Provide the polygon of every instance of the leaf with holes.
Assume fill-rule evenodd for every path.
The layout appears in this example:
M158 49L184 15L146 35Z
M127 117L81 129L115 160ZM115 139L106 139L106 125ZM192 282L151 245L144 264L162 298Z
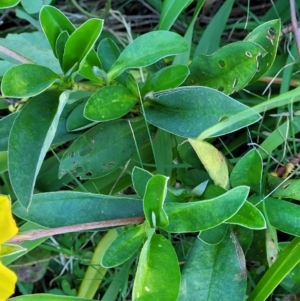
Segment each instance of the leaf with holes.
M264 23L256 28L250 33L248 35L244 40L258 44L266 50L266 54L258 57L258 68L257 72L251 80L251 83L256 81L266 73L272 66L276 56L279 38L280 36L281 23L280 18L276 20L272 20L268 22Z
M211 55L199 55L194 58L190 66L190 75L187 79L186 83L196 85L207 86L218 90L226 94L231 94L244 88L251 80L257 71L258 57L265 54L266 52L260 45L245 41L241 42L236 42L223 47Z
M255 122L260 119L260 115L249 108L230 97L216 90L206 87L188 86L152 93L148 93L144 104L145 116L148 122L156 126L181 137L192 138L196 138L203 132L207 132L212 127L216 125L220 125L221 129L213 133L210 137L218 136L230 133ZM228 126L226 121L231 117L233 118ZM240 116L239 113L243 115L239 118L235 120L235 115ZM247 114L248 110L251 114Z

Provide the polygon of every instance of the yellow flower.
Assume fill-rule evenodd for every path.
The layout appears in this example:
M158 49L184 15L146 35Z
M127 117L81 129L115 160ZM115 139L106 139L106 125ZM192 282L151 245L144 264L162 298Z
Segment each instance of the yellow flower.
M14 220L12 216L10 199L6 196L0 194L0 255L1 253L1 245L8 240L17 234L18 229ZM13 272L6 267L0 262L0 301L5 301L14 293L16 281L17 281L17 277L14 272Z

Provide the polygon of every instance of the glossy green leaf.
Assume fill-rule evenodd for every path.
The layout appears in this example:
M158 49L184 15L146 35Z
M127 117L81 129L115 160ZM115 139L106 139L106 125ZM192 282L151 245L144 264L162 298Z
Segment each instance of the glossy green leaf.
M51 86L54 83L60 80L60 77L50 69L46 67L40 65L30 64L22 64L11 68L6 72L2 80L2 93L7 97L21 98L34 96L41 93Z
M64 14L58 9L52 6L46 5L41 9L40 14L40 22L43 30L48 40L54 54L56 55L57 54L56 50L56 46L57 40L60 34L64 31L65 31L70 35L75 31L75 27L74 26Z
M92 299L81 298L69 296L65 296L49 294L26 294L28 295L24 295L16 297L14 297L7 300L9 301L89 301Z
M109 70L108 75L109 80L116 78L120 74L127 69L131 68L135 68L147 66L152 64L162 58L186 51L188 50L188 46L184 38L177 34L173 32L165 31L154 31L145 34L141 36L136 39L125 48L116 61Z
M207 244L215 245L220 243L225 237L227 233L229 226L228 224L223 223L213 228L199 232L198 238L202 241Z
M7 151L8 149L8 140L10 132L12 126L14 121L18 114L18 112L14 113L12 113L0 119L0 151Z
M265 206L268 218L271 225L277 229L283 232L291 234L291 235L300 236L300 227L299 229L300 221L300 206L289 202L278 199L272 198L267 198L265 201Z
M65 50L63 56L63 69L65 73L75 66L78 70L80 63L85 57L93 48L94 45L101 33L103 24L103 20L97 19L89 19L72 33L67 41L65 46Z
M146 237L145 225L144 224L137 226L126 231L121 233L112 243L105 252L101 260L101 265L108 268L116 266L122 264L133 256L139 249L144 241Z
M187 87L181 87L160 92L148 94L144 106L146 119L151 123L158 127L163 129L176 135L188 138L196 138L203 132L215 125L224 122L225 126L212 136L218 136L230 133L255 122L260 119L260 115L255 112L248 117L247 115L226 127L226 119L239 113L245 111L248 107L238 102L232 98L216 90L206 87L189 86Z
M235 215L245 202L249 192L249 188L245 186L241 186L230 190L222 195L209 200L197 201L186 203L165 203L164 208L169 218L169 225L164 230L174 233L196 232L212 228L222 223Z
M179 293L180 277L180 271L176 254L172 245L163 235L154 233L146 242L141 252L133 288L133 294L132 301L176 301Z
M246 201L237 213L226 221L228 223L240 225L250 229L254 229L257 230L266 228L266 222L264 217L260 211L253 205L250 202Z
M30 205L35 182L36 178L45 156L54 137L61 113L68 99L69 90L60 95L56 92L45 92L33 98L31 98L16 118L10 133L8 148L9 153L8 162L8 167L12 186L19 201L23 206L28 208ZM43 113L41 115L41 107Z
M257 194L261 194L262 172L263 170L262 159L259 153L256 149L252 149L241 158L235 166L232 171L230 175L230 183L232 187L236 187L241 185L245 185L250 187L252 191L256 192Z
M257 69L257 60L259 56L265 53L264 49L259 45L249 42L242 41L244 42L238 42L232 43L221 48L212 55L199 55L195 57L190 65L190 75L187 80L187 84L206 86L216 89L226 94L231 94L244 88L251 80L256 73Z
M138 98L131 93L127 88L121 85L116 86L106 86L100 89L91 96L88 101L85 107L84 112L84 116L90 120L99 121L107 121L119 118L123 116L129 112L134 106L137 102Z
M189 74L189 68L183 65L172 65L167 67L166 67L158 71L148 78L143 86L141 91L143 96L145 93L154 91L155 92L168 89L175 88L181 85Z
M154 176L151 173L144 169L135 166L132 172L132 180L135 191L140 198L144 198L145 193L148 181Z
M214 182L215 184L223 188L228 189L229 187L229 173L227 163L225 158L219 150L209 143L204 141L198 141L189 139L190 144L191 144L208 173L210 177Z
M0 7L0 9L3 9L12 7L17 5L20 1L21 0L1 0Z
M276 189L272 195L272 197L280 198L280 199L284 198L296 200L300 201L300 180L298 179L290 179L286 181L284 181L286 182Z
M71 112L68 117L67 120L66 126L68 131L72 131L84 129L84 128L89 127L96 123L88 119L83 116L85 106L87 102L87 100L85 100L77 105Z
M192 0L185 0L181 1L171 0L167 0L163 2L163 4L158 27L161 30L169 30L180 14L187 6L193 2Z
M76 140L73 143L64 154L61 160L59 171L60 177L69 172L71 172L83 179L91 179L103 176L108 174L126 162L135 153L136 149L131 128L126 120L117 120L117 121L102 123L94 127L86 132ZM144 120L138 118L135 120L131 120L131 124L137 144L141 145L148 141L149 139Z
M154 228L159 227L163 228L167 226L169 222L168 217L163 207L167 192L167 185L168 177L161 175L155 175L151 177L147 183L146 189L143 201L144 203L144 212L147 220L150 225L150 227Z
M250 33L248 35L244 40L258 44L264 48L267 53L263 56L258 58L258 68L257 72L253 78L252 78L251 82L255 82L267 72L272 66L276 56L278 44L279 39L281 31L281 19L276 19L278 20L273 20L266 22L262 24L256 28Z
M105 221L143 216L143 202L139 199L127 197L117 197L97 194L68 191L60 191L56 192L53 192L37 194L33 195L32 203L27 211L18 201L13 204L13 210L14 214L25 220L30 221L42 226L50 228L60 227L86 223ZM49 212L52 214L41 214L41 212Z
M242 261L244 261L244 255L239 253L236 248L236 244L232 240L228 232L226 236L218 245L209 245L197 239L189 253L182 270L182 277L178 301L189 301L193 300L202 301L214 301L219 300L226 301L239 300L244 300L246 292L247 283L246 278L246 271Z

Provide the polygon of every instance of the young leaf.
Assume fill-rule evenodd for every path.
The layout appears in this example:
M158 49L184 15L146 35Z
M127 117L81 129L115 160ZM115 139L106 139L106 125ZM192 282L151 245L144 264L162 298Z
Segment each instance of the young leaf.
M148 181L154 176L149 172L148 171L143 169L136 166L135 166L132 172L132 178L133 186L137 194L140 198L144 198L145 193ZM1 131L1 127L0 129Z
M71 172L83 179L91 179L103 176L108 174L126 162L136 151L136 147L134 143L132 131L127 121L123 120L117 120L112 122L101 123L86 132L76 140L73 143L64 154L61 160L59 171L59 175L62 177L66 173ZM131 120L131 124L137 144L141 145L148 141L149 139L144 120L139 119L135 120Z
M155 93L148 93L145 97L147 101L144 103L145 111L145 117L148 121L156 126L176 135L188 138L197 138L200 134L216 124L221 125L224 121L224 126L217 133L213 132L214 136L223 135L237 130L253 123L260 119L260 115L249 108L230 97L216 90L206 87L186 86ZM231 115L234 119L237 114L247 111L253 114L246 113L240 118L226 127L226 121Z
M161 175L154 175L148 182L146 187L146 191L144 197L144 211L146 218L148 222L152 228L160 227L164 228L169 224L168 217L163 207L167 192L167 185L168 177Z
M281 23L280 19L276 19L278 20L273 20L266 22L262 24L256 28L250 33L248 35L244 40L258 44L264 48L268 52L263 56L258 57L258 67L257 72L252 79L251 82L255 82L267 72L272 66L276 56L278 44L279 39L281 31Z
M101 260L101 265L108 268L116 266L122 264L135 254L138 251L146 237L145 225L144 224L137 226L121 233L112 243L105 252Z
M186 51L188 50L188 45L184 38L177 34L173 32L165 31L155 31L144 34L136 39L125 48L116 61L109 70L108 75L109 81L115 78L127 69L131 68L135 68L147 66L152 64L162 58Z
M177 233L196 232L212 228L222 223L235 215L245 202L249 192L249 188L245 186L241 186L230 190L222 195L209 200L197 201L186 203L170 203L172 202L165 203L164 208L169 218L169 225L164 230Z
M179 301L197 300L198 301L211 301L220 300L224 301L241 300L245 298L247 284L246 279L247 271L242 261L244 261L244 254L237 249L235 244L232 240L229 231L226 236L218 245L209 245L197 239L189 253L182 270L182 279L180 289Z
M31 221L44 227L53 228L93 222L108 221L119 219L126 219L136 217L144 217L142 200L134 198L110 196L97 194L68 191L59 191L57 192L53 192L34 194L32 200L32 205L26 210L19 201L15 202L13 205L13 210L14 214L25 220ZM41 215L41 212L51 212L51 214L45 215Z
M173 301L177 300L180 282L180 271L176 254L172 245L163 235L154 233L146 242L141 252L134 283L132 301L139 301L141 300L145 301Z
M258 230L266 228L266 222L264 217L260 211L253 205L250 202L246 201L237 213L232 217L227 220L226 223L235 224L243 226L247 228L252 229Z
M25 97L29 97L37 95L44 91L48 88L54 83L60 80L60 77L50 69L46 67L40 65L30 64L23 64L12 67L8 70L3 77L2 82L2 93L7 97L21 98Z
M76 65L78 70L80 63L85 57L92 49L94 45L101 33L103 24L103 20L97 19L90 19L83 24L72 33L66 43L64 52L63 57L63 70L65 73Z
M154 92L175 88L181 85L189 74L189 70L186 66L182 65L172 65L158 71L148 78L143 86L141 91L142 95L144 95L148 92L154 91Z
M259 153L256 149L252 149L240 159L233 169L230 176L230 183L232 187L236 187L241 185L245 185L250 187L252 191L256 192L257 194L261 194L262 173L263 169L261 157Z
M191 144L208 173L211 178L215 184L226 189L230 188L229 187L229 173L227 163L225 158L221 152L217 150L214 146L204 141L198 141L189 139L190 144Z
M106 86L100 89L91 96L86 104L84 112L84 116L90 120L99 121L107 121L120 118L129 112L134 106L137 102L138 98L131 93L127 88L121 85L115 86Z
M56 44L59 36L64 30L70 35L75 31L75 27L63 13L58 9L52 6L44 5L40 12L40 22L43 30L48 40L54 54L58 57L57 54Z
M232 43L221 48L212 55L199 55L195 57L190 65L190 75L187 79L187 84L206 86L216 89L226 94L231 94L240 90L248 84L256 73L257 69L257 60L259 56L265 54L265 50L259 45L249 42L242 41L244 42L238 42Z
M68 99L69 90L60 95L58 92L45 92L33 98L31 98L16 118L11 130L8 147L9 156L8 157L8 167L12 186L20 204L26 208L30 207L35 181L45 156L54 137L61 113ZM43 112L41 115L41 107Z

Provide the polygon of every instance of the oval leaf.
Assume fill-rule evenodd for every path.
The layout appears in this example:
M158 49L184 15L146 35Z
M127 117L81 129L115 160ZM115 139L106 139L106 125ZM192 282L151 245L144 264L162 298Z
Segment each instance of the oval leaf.
M245 261L243 253L238 253L235 243L232 240L229 233L225 237L220 244L214 245L207 244L197 239L189 253L182 270L182 279L180 289L180 293L178 301L188 301L192 300L203 301L213 301L220 300L224 301L241 300L245 298L247 284L246 277L246 270L244 266L241 266L240 257L241 255L241 260Z
M236 214L232 217L227 220L226 223L228 223L240 225L250 229L255 229L257 230L266 228L266 222L264 217L260 211L253 205L249 202L247 200L244 204Z
M0 9L4 9L12 7L17 5L20 1L21 0L2 0L0 4Z
M31 98L16 118L10 133L8 147L8 167L11 183L15 193L19 201L23 206L28 208L31 202L35 181L45 156L49 148L54 137L61 113L68 99L69 90L60 95L56 92L46 92L35 97ZM43 113L41 115L41 108Z
M108 73L108 78L111 80L115 78L127 69L131 68L135 68L147 66L152 64L162 58L183 52L188 51L188 45L184 38L177 34L173 32L165 31L155 31L144 34L136 39L126 47L120 55L115 63L113 64Z
M207 244L213 244L215 245L220 243L225 237L227 233L229 226L228 224L223 223L213 228L203 231L202 230L198 236L198 237L200 240Z
M168 217L163 207L167 192L167 185L168 177L161 175L154 175L148 182L146 188L144 199L144 211L146 218L148 222L152 228L160 227L164 228L169 224Z
M84 116L90 120L99 121L107 121L119 118L123 116L129 112L134 106L138 100L126 87L120 85L118 86L106 86L100 89L91 96L88 101L85 107L84 112Z
M149 172L148 171L143 169L136 166L135 166L132 172L132 180L135 191L140 198L144 198L145 193L148 181L154 176ZM1 131L1 127L0 129Z
M148 301L173 301L177 300L180 282L180 271L177 256L172 245L164 236L154 233L151 238L147 240L141 252L133 288L133 301L141 301L139 300Z
M223 47L211 55L199 55L195 57L190 65L190 75L187 80L187 84L206 86L216 89L226 94L231 94L244 88L251 80L256 73L257 69L257 62L258 56L265 54L265 50L257 44L249 42L235 42Z
M208 173L211 178L215 184L226 189L230 188L229 187L229 173L227 164L225 158L221 152L217 150L214 146L204 141L197 141L189 139L190 144L191 144Z
M44 227L51 228L75 225L78 224L113 220L144 216L142 207L143 205L141 200L128 197L114 197L105 195L67 191L60 191L56 192L53 192L37 194L33 195L32 206L27 210L21 205L19 201L15 202L13 206L13 213L21 218L35 223ZM52 214L41 214L41 212L49 212Z
M86 132L76 140L73 143L64 154L61 160L59 170L59 174L61 177L66 173L71 172L83 179L90 179L103 176L111 172L123 164L135 153L136 149L133 137L132 131L133 130L137 144L141 145L149 140L149 138L144 120L140 119L136 120L131 120L132 129L127 121L123 120L119 120L111 122L102 123L94 127Z
M186 86L155 93L149 93L145 96L147 101L144 105L145 109L145 116L148 121L156 126L176 135L188 138L197 138L203 132L215 125L219 125L222 128L209 137L223 135L237 130L253 123L260 119L260 115L254 112L250 117L248 113L240 119L226 127L226 119L231 116L235 117L236 114L247 111L251 109L228 96L216 90L206 87ZM224 121L225 127L222 126Z
M67 41L65 46L65 50L63 56L63 69L65 73L76 65L78 70L80 63L85 57L92 49L94 45L101 33L103 24L103 20L97 19L90 19L83 24L72 33ZM75 69L72 70L75 71Z
M237 213L244 203L249 193L249 188L245 186L240 186L229 191L215 198L207 200L184 203L165 203L164 208L169 218L169 225L164 230L174 233L196 232L212 228L224 222Z
M2 81L2 93L7 97L21 98L34 96L44 91L48 88L54 83L60 79L60 77L50 69L46 67L40 65L30 64L21 64L23 65L14 66L7 71L4 75Z
M256 149L252 149L240 159L233 169L230 176L230 183L232 187L236 187L241 185L245 185L250 187L252 191L256 192L257 194L261 194L262 172L263 170L262 159L259 153Z
M146 237L146 233L144 224L138 226L121 233L112 243L105 252L101 260L101 265L108 268L116 266L122 264L134 255L138 250L141 246Z

